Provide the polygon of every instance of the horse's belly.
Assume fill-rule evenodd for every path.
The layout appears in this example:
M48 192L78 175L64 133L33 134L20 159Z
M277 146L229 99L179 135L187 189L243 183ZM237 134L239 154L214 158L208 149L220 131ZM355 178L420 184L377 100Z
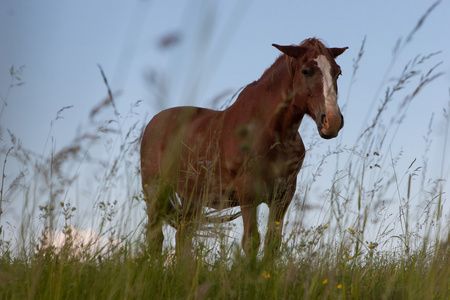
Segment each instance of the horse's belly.
M204 206L217 209L222 208L226 208L238 206L239 202L237 198L236 193L232 184L232 179L219 169L218 164L210 161L191 161L188 163L183 163L175 184L177 193L188 202L190 201L196 205L200 204Z

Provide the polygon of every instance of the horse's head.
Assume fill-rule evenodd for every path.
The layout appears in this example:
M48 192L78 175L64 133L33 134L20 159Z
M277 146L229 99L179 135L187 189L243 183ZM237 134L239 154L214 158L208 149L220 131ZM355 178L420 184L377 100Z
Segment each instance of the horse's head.
M302 42L300 45L284 46L274 44L272 45L289 57L289 66L293 81L292 92L293 90L293 104L298 110L311 116L317 124L318 130L321 137L327 139L332 138L337 136L340 129L343 127L344 121L337 102L337 79L341 73L341 68L335 63L335 58L344 52L348 48L328 48L316 39L309 39Z

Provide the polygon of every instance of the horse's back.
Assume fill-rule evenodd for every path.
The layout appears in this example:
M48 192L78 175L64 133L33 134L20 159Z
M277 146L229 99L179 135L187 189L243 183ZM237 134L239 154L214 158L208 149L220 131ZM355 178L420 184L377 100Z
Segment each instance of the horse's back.
M154 116L147 126L144 132L141 148L152 147L152 144L175 138L173 134L181 134L185 131L187 131L194 126L202 126L203 124L195 125L205 119L210 119L209 117L216 115L218 111L192 106L181 106L164 110Z
M164 110L155 115L146 127L142 138L141 147L141 171L143 180L147 181L161 173L161 168L162 154L169 155L175 157L179 155L177 152L183 141L188 140L185 136L194 134L199 129L195 127L205 127L204 123L212 119L211 117L217 115L218 111L192 106L181 106Z

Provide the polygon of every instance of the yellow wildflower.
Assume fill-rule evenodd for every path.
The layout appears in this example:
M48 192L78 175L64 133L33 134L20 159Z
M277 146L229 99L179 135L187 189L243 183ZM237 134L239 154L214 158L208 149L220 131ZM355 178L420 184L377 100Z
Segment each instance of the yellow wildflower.
M321 283L323 284L327 284L328 280L326 279Z
M342 287L342 284L340 284L336 287L339 289L343 288Z

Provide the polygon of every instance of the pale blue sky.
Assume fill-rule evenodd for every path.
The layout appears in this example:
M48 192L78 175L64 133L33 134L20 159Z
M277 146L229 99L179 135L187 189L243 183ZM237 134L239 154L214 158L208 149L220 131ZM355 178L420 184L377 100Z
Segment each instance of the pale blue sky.
M424 70L443 60L438 70L445 73L424 90L412 103L392 146L395 154L403 148L406 168L413 159L422 157L425 149L423 136L427 134L430 117L435 114L432 130L433 145L430 151L430 172L435 175L440 173L445 122L442 117L442 110L449 100L450 76L450 39L447 32L450 27L450 1L442 1L402 51L392 67L393 50L399 38L405 38L433 2L420 0L394 1L185 1L36 1L0 0L0 95L4 97L10 81L9 71L11 66L25 66L21 77L25 84L10 91L1 121L1 148L10 148L8 129L21 139L23 146L39 153L43 153L51 122L61 107L73 105L52 130L56 150L71 141L78 130L85 128L89 122L89 113L107 94L97 64L102 66L113 90L123 92L116 99L119 112L125 114L133 102L143 100L137 120L147 120L162 108L178 105L212 106L211 99L225 91L234 91L259 78L263 71L271 65L279 53L271 44L294 44L313 36L323 39L330 47L350 47L337 61L344 72L339 80L340 104L348 101L345 113L345 125L340 142L353 145L361 132L370 122L387 86L401 71L406 62L418 55L442 51L438 56L431 58ZM169 92L162 106L158 104L144 75L153 69L163 75ZM365 51L354 83L349 91L353 62L357 55L365 36ZM158 47L161 38L174 33L179 36L179 43L167 49ZM305 119L300 131L310 129L313 125L309 119ZM450 156L444 168L445 179L450 175ZM14 205L3 204L5 216ZM325 147L331 147L337 143L332 141ZM393 104L391 109L396 110L397 104ZM0 161L5 159L2 151Z

